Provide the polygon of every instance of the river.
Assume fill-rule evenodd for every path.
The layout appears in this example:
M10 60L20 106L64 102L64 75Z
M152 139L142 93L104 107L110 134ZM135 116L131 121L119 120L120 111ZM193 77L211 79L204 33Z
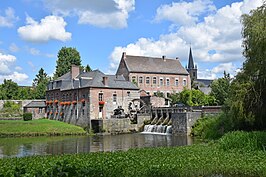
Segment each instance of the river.
M136 134L107 135L99 136L70 136L48 137L32 137L10 138L0 138L0 158L7 157L22 157L36 155L48 155L63 154L84 153L95 152L114 151L118 151L120 150L125 151L132 148L157 147L163 147L178 146L191 145L193 141L191 137L183 136L165 135L147 134L136 133Z

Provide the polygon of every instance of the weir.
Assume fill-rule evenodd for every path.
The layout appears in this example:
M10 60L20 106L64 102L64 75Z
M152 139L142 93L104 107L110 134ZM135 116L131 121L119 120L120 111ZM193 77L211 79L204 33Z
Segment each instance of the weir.
M203 107L165 107L163 108L153 108L150 115L150 117L151 115L150 124L144 126L144 131L141 133L160 134L167 135L171 134L176 135L190 135L191 133L192 128L198 119L202 117L204 115L209 113L205 111Z

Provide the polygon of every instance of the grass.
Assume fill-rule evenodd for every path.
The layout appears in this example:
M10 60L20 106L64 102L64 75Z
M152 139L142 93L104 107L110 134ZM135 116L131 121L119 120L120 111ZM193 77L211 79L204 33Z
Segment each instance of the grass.
M40 119L36 120L29 121L17 120L0 120L0 137L13 136L31 136L60 135L81 135L86 133L82 128L77 126L58 121L45 119Z
M133 149L126 152L121 151L117 152L112 152L64 155L56 156L38 156L19 158L8 158L0 159L0 176L89 176L104 176L121 177L125 176L129 177L133 176L150 177L159 177L164 176L168 177L189 176L224 176L228 177L233 176L249 177L254 176L266 176L266 151L260 148L256 148L257 144L247 144L245 143L232 147L236 139L239 141L247 141L246 137L252 138L255 141L265 140L254 138L260 136L266 137L266 132L251 132L253 133L240 132L226 134L223 138L218 141L205 144L199 144L190 146L176 147ZM252 150L247 150L251 147L255 148ZM221 148L226 146L229 148Z

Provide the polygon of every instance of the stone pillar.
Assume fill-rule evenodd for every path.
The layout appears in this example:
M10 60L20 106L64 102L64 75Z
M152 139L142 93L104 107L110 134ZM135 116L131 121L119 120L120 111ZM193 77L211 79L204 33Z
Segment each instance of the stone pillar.
M192 127L195 123L201 116L201 112L184 112L180 113L173 113L172 116L172 134L181 135L190 135Z

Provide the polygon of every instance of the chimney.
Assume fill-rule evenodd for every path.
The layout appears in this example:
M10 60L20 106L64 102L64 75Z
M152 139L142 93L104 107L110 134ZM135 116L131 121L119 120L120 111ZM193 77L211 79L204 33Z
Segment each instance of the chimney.
M73 79L77 77L80 73L80 69L79 66L73 65L71 67L71 78Z
M166 61L166 56L164 54L162 57L163 61Z
M122 59L125 59L126 57L126 52L123 52L122 55Z
M104 76L103 78L103 82L104 86L108 86L108 77Z

